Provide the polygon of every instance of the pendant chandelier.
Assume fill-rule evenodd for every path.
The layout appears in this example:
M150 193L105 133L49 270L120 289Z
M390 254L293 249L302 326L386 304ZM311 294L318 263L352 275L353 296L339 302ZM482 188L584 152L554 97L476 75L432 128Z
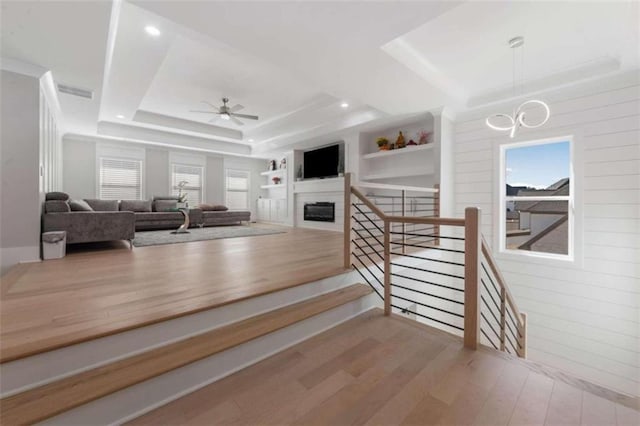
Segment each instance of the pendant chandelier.
M510 132L510 137L513 138L520 127L529 128L531 129L543 126L548 120L550 116L550 111L549 107L544 101L532 99L526 101L518 106L511 115L502 113L494 114L486 118L486 122L487 126L496 131L506 131ZM510 39L508 43L513 52L513 87L514 97L516 94L516 49L521 47L523 53L524 38L520 36ZM538 123L531 123L526 121L526 114L525 109L528 107L541 107L544 111L544 118ZM522 70L523 75L524 53L521 56Z

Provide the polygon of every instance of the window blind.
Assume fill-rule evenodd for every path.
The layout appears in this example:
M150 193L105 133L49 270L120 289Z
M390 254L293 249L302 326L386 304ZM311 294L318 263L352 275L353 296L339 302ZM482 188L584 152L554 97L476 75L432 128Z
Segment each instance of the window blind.
M186 182L186 183L182 190L182 194L187 194L187 200L190 205L196 205L203 202L203 189L204 171L203 167L190 165L176 164L172 164L172 191L174 196L179 194L179 182Z
M226 173L226 201L227 207L231 210L247 210L249 206L249 171L227 170Z
M131 200L138 200L142 199L142 161L136 160L100 157L100 169L99 198L107 200L120 200L124 199Z

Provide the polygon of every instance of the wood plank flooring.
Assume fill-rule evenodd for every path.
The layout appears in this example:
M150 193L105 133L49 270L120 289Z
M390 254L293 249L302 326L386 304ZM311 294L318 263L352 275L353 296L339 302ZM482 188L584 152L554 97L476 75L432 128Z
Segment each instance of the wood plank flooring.
M239 345L373 293L367 284L355 284L350 286L256 316L210 331L99 367L0 400L0 423L8 425L21 424L33 424L63 412L170 371Z
M343 272L342 234L333 232L281 227L282 234L237 238L138 248L131 251L122 244L112 248L73 253L62 259L18 265L2 277L0 292L0 363L118 332L222 305L328 277Z
M382 316L379 310L375 310L308 340L257 364L148 413L132 421L130 425L366 425L612 425L640 425L640 412L599 397L529 368L522 361L497 355L491 350L470 351L462 348L462 340L414 324L400 318Z

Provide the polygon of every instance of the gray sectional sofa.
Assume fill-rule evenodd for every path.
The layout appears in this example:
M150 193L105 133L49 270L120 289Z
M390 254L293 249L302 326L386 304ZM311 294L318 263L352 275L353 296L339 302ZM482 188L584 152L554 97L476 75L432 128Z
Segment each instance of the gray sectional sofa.
M69 195L62 193L49 193L46 197L43 218L43 232L56 231L67 231L67 244L116 240L133 240L136 231L167 229L176 229L184 223L184 215L176 209L177 198L172 196L156 197L152 200L110 200L88 199L77 201L69 200ZM250 211L222 211L203 204L202 208L194 208L189 211L190 227L196 227L239 224L250 221ZM72 211L72 207L86 211Z

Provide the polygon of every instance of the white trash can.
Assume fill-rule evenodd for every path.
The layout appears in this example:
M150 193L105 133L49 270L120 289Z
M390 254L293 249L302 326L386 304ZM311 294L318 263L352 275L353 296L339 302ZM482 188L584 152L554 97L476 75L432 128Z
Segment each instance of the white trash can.
M63 258L66 253L66 231L53 231L51 232L46 232L42 234L43 256L43 260L56 259Z

